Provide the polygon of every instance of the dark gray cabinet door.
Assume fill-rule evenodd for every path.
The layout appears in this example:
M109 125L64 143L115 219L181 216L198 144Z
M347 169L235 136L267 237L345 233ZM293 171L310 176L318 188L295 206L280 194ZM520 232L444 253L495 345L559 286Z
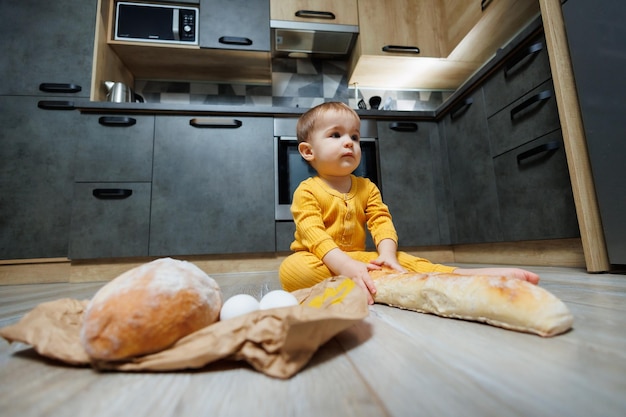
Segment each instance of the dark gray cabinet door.
M500 241L501 237L496 185L493 161L489 145L487 121L485 113L482 90L476 90L453 107L444 119L445 147L448 158L451 204L450 226L452 243L476 243Z
M560 129L552 133L537 139L503 154L494 159L503 235L505 241L548 239L579 237L579 232L577 218L568 171L566 157Z
M74 95L89 98L93 57L93 46L95 31L97 0L61 0L55 1L21 0L0 2L0 12L3 22L0 26L0 49L4 57L0 60L0 95L8 94L17 95L39 95L52 93L38 90L41 83L63 84L73 84L81 87L81 91Z
M256 0L252 1L240 0L200 0L200 46L205 48L229 49L259 51L270 51L270 13L269 0Z
M70 238L69 257L73 259L148 256L151 183L89 183L75 183L74 188L71 234Z
M539 86L518 99L492 116L488 119L489 133L489 140L493 156L499 155L509 150L522 145L536 138L560 129L560 123L552 81L548 80Z
M150 238L150 255L159 256L167 255L270 252L275 250L273 138L273 118L248 118L224 119L157 116L156 120Z
M506 58L499 69L493 74L483 87L487 99L485 105L486 115L490 116L521 96L551 78L550 65L544 36L541 34L524 43L517 52Z
M73 189L74 149L76 139L84 135L86 126L77 111L47 110L39 109L37 97L0 96L0 259L66 257L69 237L72 193Z
M438 131L435 123L429 122L418 123L378 121L378 126L381 184L383 198L390 210L399 238L399 246L410 246L436 245L441 243L438 214L439 205L436 189L435 169L439 159L434 151L432 142L438 143Z
M76 157L75 178L76 182L101 182L105 181L122 182L150 182L152 178L152 162L154 131L154 115L80 115L89 126L89 130L77 140L76 149Z
M626 265L626 134L624 100L626 96L626 79L623 74L626 63L625 45L626 29L624 22L626 18L626 8L624 2L619 0L608 0L600 3L580 1L568 1L563 6L563 11L576 84L583 121L601 219L610 263L617 265Z

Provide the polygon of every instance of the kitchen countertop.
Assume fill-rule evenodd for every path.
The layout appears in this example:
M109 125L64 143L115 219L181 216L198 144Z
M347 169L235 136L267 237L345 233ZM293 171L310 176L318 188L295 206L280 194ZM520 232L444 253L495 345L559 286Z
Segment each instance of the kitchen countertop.
M554 416L624 416L626 412L626 282L623 275L588 274L579 268L525 267L542 275L541 285L563 300L575 317L573 330L560 336L545 338L480 324L406 311L381 305L371 306L369 317L338 335L320 348L306 367L289 380L268 377L239 362L221 362L200 370L163 373L100 373L88 368L78 368L43 359L26 345L0 342L0 408L3 416L177 416L360 416ZM104 283L0 286L0 326L11 324L40 302L67 297L82 299L91 297ZM212 274L226 296L244 292L258 297L279 286L276 271L263 273Z

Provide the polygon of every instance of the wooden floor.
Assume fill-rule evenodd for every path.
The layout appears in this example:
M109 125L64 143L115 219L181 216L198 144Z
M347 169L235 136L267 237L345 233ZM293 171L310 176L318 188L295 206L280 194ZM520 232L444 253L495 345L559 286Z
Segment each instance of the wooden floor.
M575 316L574 329L567 334L547 339L484 325L400 310L380 305L371 306L369 318L342 333L320 348L308 366L289 380L274 379L259 373L242 363L219 363L198 371L165 373L99 373L89 368L75 368L43 359L26 345L0 342L0 416L151 416L273 416L455 416L621 416L626 416L626 275L591 274L575 268L526 267L542 275L541 285L563 300ZM82 299L91 297L103 283L57 284L0 286L0 326L10 325L40 302L66 297ZM278 286L277 273L214 274L226 297L243 292L259 297Z

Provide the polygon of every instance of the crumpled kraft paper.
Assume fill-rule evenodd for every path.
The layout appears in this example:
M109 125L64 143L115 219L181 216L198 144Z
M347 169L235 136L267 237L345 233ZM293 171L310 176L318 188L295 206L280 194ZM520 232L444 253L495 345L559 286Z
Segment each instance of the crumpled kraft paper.
M289 378L305 366L318 348L334 336L367 316L369 311L365 293L350 279L343 277L334 277L326 280L313 287L293 292L301 305L258 311L212 324L181 339L168 349L123 362L112 362L92 361L81 346L79 336L84 311L89 301L64 299L40 304L27 314L16 324L0 329L0 336L11 342L21 342L31 345L40 355L74 365L91 365L98 369L124 371L169 371L203 367L208 364L222 359L246 361L257 370L273 377Z

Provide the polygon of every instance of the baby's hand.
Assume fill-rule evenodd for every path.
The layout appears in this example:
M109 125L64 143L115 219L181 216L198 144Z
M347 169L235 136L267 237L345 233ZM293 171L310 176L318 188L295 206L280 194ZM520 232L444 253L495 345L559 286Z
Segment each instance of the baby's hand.
M369 268L367 264L353 260L352 262L346 263L342 269L342 273L341 274L349 277L360 287L366 292L368 304L374 304L373 294L376 294L376 288L374 283L368 272Z
M384 267L390 268L399 272L407 272L398 262L395 256L387 256L381 255L376 259L371 261L368 267L371 270L380 269Z

